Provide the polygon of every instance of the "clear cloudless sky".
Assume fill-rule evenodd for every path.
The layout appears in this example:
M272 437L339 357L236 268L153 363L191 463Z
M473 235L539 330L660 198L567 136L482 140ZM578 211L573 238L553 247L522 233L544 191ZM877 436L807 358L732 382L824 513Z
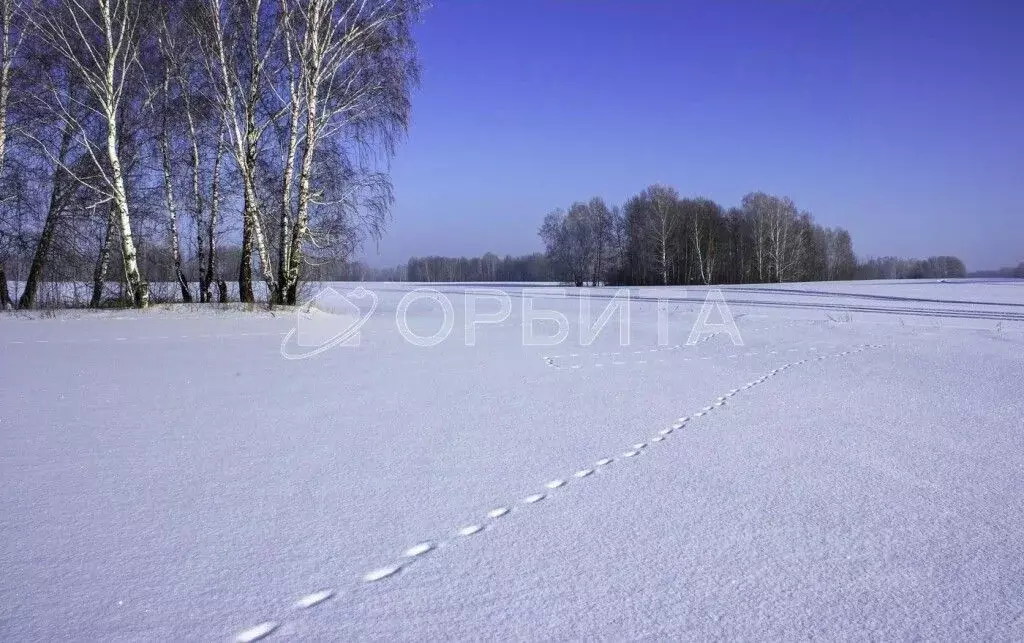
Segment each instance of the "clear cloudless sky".
M414 97L411 130L391 166L396 198L391 227L377 248L369 243L363 258L375 266L402 264L411 255L521 254L542 249L536 231L546 211L598 196L619 205L652 182L675 186L682 195L711 197L726 207L737 205L745 193L758 190L789 196L820 223L849 229L858 255L959 255L971 269L992 268L1024 261L1024 1L797 0L729 1L438 0L416 30L424 74Z

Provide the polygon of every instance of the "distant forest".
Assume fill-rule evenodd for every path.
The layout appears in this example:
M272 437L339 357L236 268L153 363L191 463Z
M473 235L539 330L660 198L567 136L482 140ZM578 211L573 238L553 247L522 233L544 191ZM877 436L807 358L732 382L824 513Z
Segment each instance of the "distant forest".
M936 256L921 260L892 257L857 259L850 233L842 228L817 225L810 213L798 209L790 198L755 192L744 197L739 207L726 208L707 198L681 198L674 188L655 184L628 200L623 207L610 207L598 197L548 213L538 231L546 252L503 259L490 252L480 257L412 257L405 266L376 270L355 263L336 278L425 282L469 282L538 281L585 285L669 285L759 283L864 279L954 278L967 276L963 261L953 256Z
M1024 279L1024 260L1015 267L1006 267L995 270L986 270L974 271L968 274L969 277L982 278L1013 278Z

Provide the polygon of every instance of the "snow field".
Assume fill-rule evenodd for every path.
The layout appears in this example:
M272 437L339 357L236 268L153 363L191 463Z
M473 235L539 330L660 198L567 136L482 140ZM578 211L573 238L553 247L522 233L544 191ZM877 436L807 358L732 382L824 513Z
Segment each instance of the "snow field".
M1024 400L1016 393L1024 360L1020 285L910 284L816 284L724 289L745 344L735 347L722 332L685 344L700 305L699 290L657 289L669 299L670 342L660 346L654 328L656 302L637 299L631 345L621 347L612 329L582 347L575 326L566 345L523 347L518 289L509 320L477 327L478 346L463 346L461 318L447 342L429 349L408 346L395 331L393 313L407 286L382 285L380 312L364 326L359 347L339 347L307 360L282 360L279 345L296 321L292 314L132 312L0 321L0 487L0 638L126 640L617 638L700 639L903 638L1020 640L1024 633L1024 547L1020 543ZM441 326L436 308L413 306L409 325L426 336ZM577 299L540 299L572 319Z

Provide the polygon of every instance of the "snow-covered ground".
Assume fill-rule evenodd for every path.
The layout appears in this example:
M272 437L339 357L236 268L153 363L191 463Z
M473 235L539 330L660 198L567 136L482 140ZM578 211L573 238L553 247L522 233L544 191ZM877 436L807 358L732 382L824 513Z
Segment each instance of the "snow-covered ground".
M538 287L508 286L509 319L475 326L476 345L466 346L466 301L485 317L503 304L475 286L436 285L452 305L452 333L435 347L413 346L396 326L396 309L419 338L443 329L443 307L425 300L401 307L410 285L368 284L378 303L350 344L315 353L295 311L256 314L196 307L34 317L0 314L0 640L230 640L240 636L306 640L397 639L1024 639L1024 283L1008 281L789 284L722 289L744 344L721 332L687 343L707 289L651 288L631 290L628 346L621 346L616 316L590 345L581 346L580 299L588 296L595 320L617 291L568 289L564 299ZM524 303L528 318L562 313L569 322L568 338L558 346L524 345ZM527 323L529 345L555 333L556 323Z

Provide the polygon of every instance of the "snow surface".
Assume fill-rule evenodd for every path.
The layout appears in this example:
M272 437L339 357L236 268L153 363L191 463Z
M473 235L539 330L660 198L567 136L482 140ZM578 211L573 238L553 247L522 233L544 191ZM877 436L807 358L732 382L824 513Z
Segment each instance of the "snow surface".
M591 346L581 346L576 322L580 295L591 294L596 316L614 289L569 289L565 299L525 285L510 286L511 318L477 327L476 346L464 346L464 299L484 286L434 285L450 297L456 317L452 336L435 348L409 345L396 330L394 312L410 284L364 284L381 299L355 347L340 345L308 359L284 360L280 342L296 324L296 313L176 307L135 312L0 316L0 640L514 639L1024 639L1024 282L984 281L794 284L723 288L745 344L735 347L724 333L685 344L707 289L649 288L632 290L630 345L621 347L614 318ZM572 319L569 339L559 347L522 346L523 299ZM426 337L441 327L441 307L421 301L408 310L409 327ZM670 322L670 340L659 346L656 330L659 306ZM479 299L479 310L496 311L497 302Z

